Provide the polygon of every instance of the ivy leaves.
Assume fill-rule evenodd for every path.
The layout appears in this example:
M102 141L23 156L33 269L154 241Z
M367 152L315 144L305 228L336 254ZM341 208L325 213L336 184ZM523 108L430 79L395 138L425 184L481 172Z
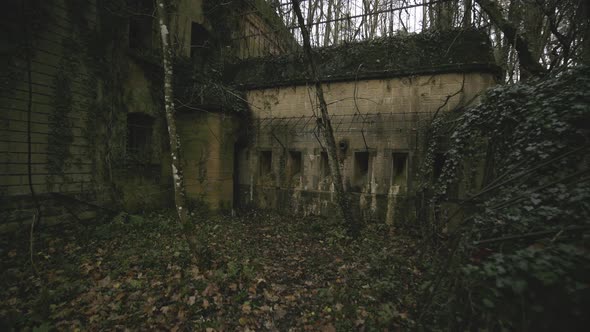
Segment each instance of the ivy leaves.
M434 135L440 136L453 124L441 177L433 185L436 203L446 201L450 185L460 184L464 186L463 201L475 204L457 232L463 234L459 250L465 254L457 267L461 270L459 282L455 286L456 296L453 301L454 312L464 322L491 329L518 327L513 324L527 317L522 324L530 326L572 326L584 320L579 314L587 303L589 294L586 281L590 276L590 254L582 248L580 235L590 230L590 92L590 67L579 67L547 79L492 88L487 92L479 106L438 119L433 124Z

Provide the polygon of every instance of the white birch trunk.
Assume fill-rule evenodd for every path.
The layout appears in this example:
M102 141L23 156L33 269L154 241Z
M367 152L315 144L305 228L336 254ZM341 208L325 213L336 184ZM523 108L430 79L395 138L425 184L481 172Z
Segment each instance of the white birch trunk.
M174 186L175 202L177 213L187 241L192 254L196 257L198 240L196 240L194 227L191 223L186 206L186 198L183 173L180 158L181 146L176 126L175 117L175 111L173 95L173 75L172 52L170 45L170 33L168 25L164 0L156 0L156 7L158 24L161 40L162 55L164 75L164 92L165 112L170 144L170 150L172 162L171 166Z

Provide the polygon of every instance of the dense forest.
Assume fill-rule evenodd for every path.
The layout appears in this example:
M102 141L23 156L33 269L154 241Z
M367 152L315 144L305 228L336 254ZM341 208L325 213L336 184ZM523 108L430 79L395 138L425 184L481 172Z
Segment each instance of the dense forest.
M1 152L0 217L0 330L62 330L419 331L583 331L589 323L590 285L590 5L584 0L153 0L139 1L107 0L68 1L9 0L10 13L0 14L2 73L0 101Z

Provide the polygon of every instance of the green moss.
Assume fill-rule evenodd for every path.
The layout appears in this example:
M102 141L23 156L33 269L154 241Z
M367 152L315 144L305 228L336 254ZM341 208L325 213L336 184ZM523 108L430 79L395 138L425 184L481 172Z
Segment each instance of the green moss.
M348 80L359 78L375 78L418 74L428 72L462 71L475 69L489 71L496 71L489 41L483 32L474 30L452 30L448 31L429 31L418 34L403 35L316 49L316 59L320 77L325 81ZM302 53L295 53L286 55L261 58L241 62L227 68L225 77L229 81L234 81L243 86L272 86L288 84L301 84L308 80L305 59Z

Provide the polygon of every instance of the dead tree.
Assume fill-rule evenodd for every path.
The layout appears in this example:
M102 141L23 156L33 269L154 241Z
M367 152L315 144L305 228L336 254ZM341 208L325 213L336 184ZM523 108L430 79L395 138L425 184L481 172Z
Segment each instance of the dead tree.
M310 42L310 36L303 17L300 6L300 0L293 0L292 4L303 36L304 50L307 60L307 67L313 81L320 108L320 117L318 117L317 122L325 140L329 166L333 177L333 181L336 200L339 207L340 213L348 229L350 234L354 237L358 236L360 225L357 219L353 216L350 197L346 191L341 173L337 147L326 101L324 95L322 85L317 72L317 69Z
M198 242L193 225L190 220L186 204L186 197L182 165L180 161L181 151L181 145L177 130L175 118L175 111L173 93L173 78L172 49L170 45L170 33L165 4L165 0L156 0L156 10L158 22L158 26L161 39L162 56L164 76L164 102L170 146L170 150L172 162L172 171L176 208L180 222L190 250L195 258L197 253Z

